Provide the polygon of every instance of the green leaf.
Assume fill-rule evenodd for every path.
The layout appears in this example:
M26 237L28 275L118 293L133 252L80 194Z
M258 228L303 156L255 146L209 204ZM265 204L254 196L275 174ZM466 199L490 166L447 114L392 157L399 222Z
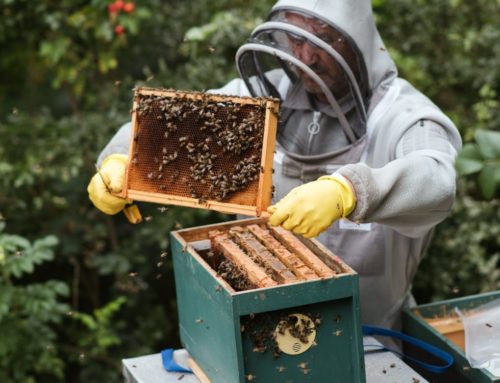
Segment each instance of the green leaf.
M70 291L68 286L66 283L54 280L52 281L47 282L47 286L48 286L57 294L63 296L69 296Z
M460 156L456 158L455 166L458 172L458 174L463 176L475 173L479 171L483 168L484 165L482 161L465 158L461 158Z
M118 63L117 59L114 57L112 53L102 53L100 57L99 58L98 63L99 69L101 73L106 73L113 69L117 67Z
M487 159L491 159L500 158L500 132L491 131L485 130L478 130L475 134L475 138L478 145L479 150L482 156Z
M62 58L68 51L71 44L70 38L63 37L59 37L51 41L46 40L41 43L40 48L39 54L43 57L47 59L50 64L55 64L59 62Z
M107 42L112 41L114 36L113 31L112 25L107 21L98 24L95 31L95 34L98 39L101 39Z
M50 247L56 246L59 242L58 238L52 234L41 239L36 240L33 245L34 249Z
M471 174L476 173L482 169L484 165L483 163L483 159L476 144L466 144L458 154L455 164L455 166L459 175L464 176Z
M486 165L482 170L479 175L478 181L482 192L485 198L490 199L494 197L496 189L499 183L498 180L498 172L500 171L497 166L491 165Z
M460 158L464 158L478 160L482 160L482 157L478 147L476 144L468 143L469 144L465 144L459 153L458 157Z
M87 329L92 330L96 330L98 326L98 325L97 321L90 315L85 313L77 312L73 312L72 318L78 321L84 325Z

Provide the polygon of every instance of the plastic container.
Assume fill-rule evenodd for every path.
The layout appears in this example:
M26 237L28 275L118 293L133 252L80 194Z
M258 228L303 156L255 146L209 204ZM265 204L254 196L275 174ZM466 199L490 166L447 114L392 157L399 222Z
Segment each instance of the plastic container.
M468 312L464 312L458 308L455 309L461 319L464 327L465 337L465 350L467 359L473 368L482 368L487 370L494 376L500 378L500 298L493 301L479 306L474 310Z

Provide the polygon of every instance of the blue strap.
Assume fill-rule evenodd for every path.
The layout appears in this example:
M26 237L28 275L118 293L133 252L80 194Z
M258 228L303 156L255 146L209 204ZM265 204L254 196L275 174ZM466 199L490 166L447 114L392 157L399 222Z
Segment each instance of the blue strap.
M446 363L445 365L435 365L426 363L422 361L401 353L401 352L386 347L382 345L368 345L366 346L381 348L379 349L390 351L414 362L420 366L434 373L442 373L454 364L454 357L450 354L428 343L418 339L396 331L380 327L366 325L362 325L362 330L364 335L378 335L396 338L413 345L431 354Z
M168 371L169 372L177 372L192 373L192 369L187 369L179 365L175 362L173 358L173 354L174 350L172 349L165 349L161 351L162 362L164 369Z

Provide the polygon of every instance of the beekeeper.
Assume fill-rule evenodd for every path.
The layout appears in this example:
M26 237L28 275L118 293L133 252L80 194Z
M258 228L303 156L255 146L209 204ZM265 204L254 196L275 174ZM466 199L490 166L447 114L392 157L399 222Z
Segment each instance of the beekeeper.
M212 92L243 96L275 96L282 100L274 163L275 204L269 208L269 222L307 237L316 237L360 274L361 310L363 323L398 328L401 310L411 299L411 282L430 240L433 228L447 216L454 200L456 176L453 161L461 145L460 136L452 121L431 101L406 81L398 77L397 70L376 29L369 0L281 0L274 5L267 21L253 30L248 42L237 51L236 60L241 77ZM88 188L90 198L97 208L108 214L116 214L129 202L108 193L122 189L131 124L122 127L100 155L101 173L93 177Z

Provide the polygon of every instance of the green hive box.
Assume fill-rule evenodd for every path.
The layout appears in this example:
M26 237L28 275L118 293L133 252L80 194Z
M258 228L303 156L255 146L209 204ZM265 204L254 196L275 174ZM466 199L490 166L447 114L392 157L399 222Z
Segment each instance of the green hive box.
M215 272L200 254L209 247L208 232L212 230L226 230L235 225L242 226L263 221L259 219L248 219L175 231L171 233L171 240L176 288L181 342L190 355L212 383L278 382L323 382L334 383L365 382L364 361L359 309L358 275L317 241L300 239L303 243L331 268L335 267L341 272L335 277L237 292ZM255 346L256 337L269 337L280 321L292 314L303 314L317 323L314 340L311 347L294 355L277 353L270 348L264 351Z
M457 316L453 313L456 306L463 312L477 307L490 301L500 298L500 291L493 292L436 302L415 307L410 309L406 309L403 314L403 331L407 334L428 342L452 354L455 359L455 363L449 370L442 374L434 374L430 375L425 370L421 370L418 366L412 366L425 377L433 382L442 382L465 383L471 382L480 383L500 382L500 378L495 377L485 369L472 368L466 358L464 350L457 345L460 344L458 335L463 338L463 328L455 333L447 333L430 324L434 320L440 318L452 318ZM418 350L405 347L405 353L420 359L424 357Z

